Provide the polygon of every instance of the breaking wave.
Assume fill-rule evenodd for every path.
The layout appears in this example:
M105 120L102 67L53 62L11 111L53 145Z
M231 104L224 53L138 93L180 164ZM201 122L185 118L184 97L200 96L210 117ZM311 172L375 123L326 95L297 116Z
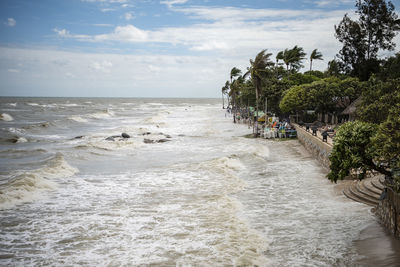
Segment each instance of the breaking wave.
M114 116L114 112L110 111L112 110L107 109L106 110L99 112L93 113L88 115L88 117L96 119L100 119L109 118L113 116Z
M14 120L12 116L6 113L2 113L1 115L0 113L0 120L7 121L12 121Z
M67 119L77 122L79 122L83 123L88 122L88 120L79 116L71 116Z
M6 184L3 184L0 189L0 210L7 209L26 202L30 202L40 197L40 193L46 190L56 189L57 183L51 179L57 178L70 177L79 171L67 163L61 153L57 153L54 157L48 160L43 167L33 170L15 173Z

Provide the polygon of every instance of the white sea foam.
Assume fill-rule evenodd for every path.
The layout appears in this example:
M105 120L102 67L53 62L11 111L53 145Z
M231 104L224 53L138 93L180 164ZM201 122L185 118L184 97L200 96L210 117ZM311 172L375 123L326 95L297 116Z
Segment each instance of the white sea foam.
M101 112L98 112L91 114L88 115L88 117L96 119L102 119L109 118L113 116L114 116L114 112L109 109L107 109Z
M84 123L89 121L88 120L84 118L83 118L80 116L71 116L69 117L68 118L68 119L78 122Z
M18 134L24 134L27 132L23 129L12 127L10 127L6 129L11 133Z
M16 143L25 143L29 141L24 137L18 137L18 140L17 138Z
M9 103L8 105L15 107L17 106L17 103Z
M79 171L75 168L70 166L65 160L61 153L57 153L55 157L51 159L42 167L35 170L16 173L15 175L8 184L0 189L0 209L7 209L23 203L32 201L40 197L40 196L43 191L56 188L57 183L52 179L72 176Z
M12 121L14 120L12 116L6 113L2 113L1 115L0 113L0 120L7 121Z
M74 107L78 106L78 104L72 103L66 103L64 104L60 104L60 106L70 107Z

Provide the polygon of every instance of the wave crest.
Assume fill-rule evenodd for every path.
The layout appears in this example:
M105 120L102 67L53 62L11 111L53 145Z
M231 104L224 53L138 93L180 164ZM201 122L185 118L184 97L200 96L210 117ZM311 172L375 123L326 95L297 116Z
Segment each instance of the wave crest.
M67 163L61 153L57 153L54 157L48 160L44 166L38 169L34 170L17 173L10 179L8 183L2 185L0 189L0 210L11 208L23 203L32 201L40 197L40 193L46 190L50 190L56 188L57 184L51 179L57 178L70 177L79 171Z
M0 120L7 121L12 121L14 120L12 116L6 113L2 113L1 115L0 113Z

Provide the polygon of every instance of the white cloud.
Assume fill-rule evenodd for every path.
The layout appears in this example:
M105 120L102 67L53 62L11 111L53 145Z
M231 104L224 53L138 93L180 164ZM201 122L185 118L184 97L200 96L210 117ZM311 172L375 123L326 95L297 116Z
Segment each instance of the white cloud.
M341 5L346 5L353 4L354 6L354 1L352 0L338 0L334 1L330 0L316 0L318 1L314 1L314 5L315 4L319 7L337 7Z
M172 8L174 6L172 5L179 4L186 4L184 3L188 2L188 0L167 0L163 1L160 1L160 4L164 4L168 6L168 8Z
M297 45L304 47L307 52L317 48L324 53L326 59L333 58L339 49L338 43L334 37L333 25L340 21L345 11L330 11L316 10L312 12L308 10L286 10L264 9L234 8L229 7L225 8L188 7L174 10L207 21L203 23L177 27L167 27L150 30L141 29L133 25L119 26L115 28L113 32L97 35L73 35L65 30L58 30L59 35L68 38L73 38L83 41L100 42L147 43L159 43L165 45L182 45L192 51L218 51L239 57L248 55L251 50L254 54L263 48L267 48L274 53L280 50Z
M113 11L117 10L114 8L102 8L101 11L102 12L104 13Z
M7 69L8 72L13 73L18 73L21 71L18 69Z
M68 33L70 32L65 29L60 29L56 28L52 30L57 33L58 36L63 37L69 37L72 36Z
M110 24L105 24L99 23L97 24L93 24L93 26L100 27L111 27L114 25Z
M8 18L6 23L5 24L10 27L12 27L16 26L16 20L13 18Z
M90 41L91 37L88 35L84 35L70 34L69 30L63 29L54 28L53 30L56 34L57 32L58 37L65 38L69 38L76 39L82 41Z
M125 3L129 1L127 0L80 0L83 2L88 2L93 3L97 2L102 3Z
M191 48L191 50L198 51L204 51L221 50L219 49L225 50L229 48L229 47L226 43L213 40L215 41L212 41L206 42L196 46L196 45Z
M124 14L125 21L126 19L128 21L133 19L134 17L132 13L130 12L128 12Z
M68 96L91 96L152 97L208 97L219 96L221 79L225 82L226 76L226 70L238 65L236 61L229 57L199 56L143 55L131 55L69 52L52 50L41 50L8 48L0 47L0 61L9 66L16 66L20 62L24 62L24 79L20 79L17 75L10 75L7 69L0 68L0 75L2 95L40 95L55 96L64 94ZM68 61L67 65L61 66L54 64L54 60ZM193 83L197 80L202 80L201 84ZM199 75L206 77L206 79L199 79ZM19 92L12 91L18 86Z
M113 65L112 62L105 60L101 62L94 62L88 67L91 68L92 70L99 71L104 73L108 73L110 72Z
M93 37L92 37L94 41L111 41L132 42L144 42L148 41L148 32L135 27L136 26L130 25L126 25L128 26L120 26L116 27L113 33L109 34L97 35Z

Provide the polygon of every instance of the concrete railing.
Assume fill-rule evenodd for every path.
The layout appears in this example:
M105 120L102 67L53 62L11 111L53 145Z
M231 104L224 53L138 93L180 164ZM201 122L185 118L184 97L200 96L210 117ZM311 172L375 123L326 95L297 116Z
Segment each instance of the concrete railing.
M296 129L298 139L311 154L321 163L324 167L329 168L330 164L329 157L330 154L333 146L325 142L323 142L321 138L314 136L313 136L311 132L308 132L303 128L296 124L293 124Z

